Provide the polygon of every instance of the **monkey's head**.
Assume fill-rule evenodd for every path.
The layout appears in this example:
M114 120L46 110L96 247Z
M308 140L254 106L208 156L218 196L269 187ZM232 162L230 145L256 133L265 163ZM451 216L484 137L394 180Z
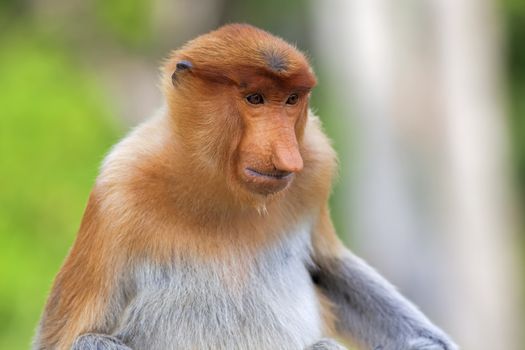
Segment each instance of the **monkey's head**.
M177 134L187 151L192 152L194 166L214 174L220 174L230 185L253 194L266 196L283 190L288 187L295 177L303 168L303 158L301 154L301 143L307 119L309 95L317 80L304 55L288 43L264 31L248 25L233 24L196 38L172 54L165 67L164 86L169 108Z

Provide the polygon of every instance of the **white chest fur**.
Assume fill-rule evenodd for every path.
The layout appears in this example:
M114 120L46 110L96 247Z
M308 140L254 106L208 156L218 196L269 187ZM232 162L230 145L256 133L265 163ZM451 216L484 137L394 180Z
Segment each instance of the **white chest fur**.
M247 259L238 257L248 253L243 251L233 254L228 262L216 261L197 262L182 258L170 267L155 267L147 264L136 271L135 276L136 295L127 307L115 333L134 349L282 349L299 350L321 338L321 325L318 302L307 268L310 250L310 237L307 229L300 229Z

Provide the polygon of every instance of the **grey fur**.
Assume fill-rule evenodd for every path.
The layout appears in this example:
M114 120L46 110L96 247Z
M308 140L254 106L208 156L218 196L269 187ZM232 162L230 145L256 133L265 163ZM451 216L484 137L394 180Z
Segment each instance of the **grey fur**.
M263 51L262 50L262 54L267 63L269 68L277 72L281 72L285 71L288 67L288 63L286 59L285 53L276 51L270 48Z
M324 338L312 345L305 349L306 350L346 350L346 348L334 340L328 338Z
M133 268L121 283L122 289L118 294L121 301L112 303L117 318L114 326L107 330L113 337L89 334L78 338L73 349L129 349L106 347L124 344L133 350L148 349L224 349L341 350L346 349L332 339L322 339L320 312L314 290L314 281L335 304L339 320L338 327L363 345L363 349L386 350L457 350L456 346L414 306L399 294L394 288L363 261L349 253L345 258L311 262L310 229L308 225L283 234L283 239L257 253L239 250L224 261L196 261L181 253L170 266L157 266L145 260ZM235 267L250 262L244 269L249 272L243 279L236 279ZM128 304L122 309L123 299Z
M338 326L340 330L349 334L368 349L383 350L456 350L457 346L438 328L434 325L412 304L397 292L395 288L362 260L348 252L345 258L320 260L317 267L312 273L313 278L326 294L337 306L336 310L339 320Z
M307 268L313 264L310 260L310 225L303 225L283 234L281 240L256 253L246 250L239 249L226 259L197 261L182 253L174 258L170 266L155 265L146 260L136 265L120 285L128 290L118 295L128 295L129 303L122 312L118 302L113 303L119 316L115 327L107 330L109 334L120 340L132 349L164 350L177 349L266 349L301 350L322 338L320 310L315 293L315 288ZM241 265L246 274L242 279L238 278L235 269ZM96 337L83 338L83 346L89 340L100 342Z
M349 253L342 259L328 258L311 260L311 223L282 233L282 239L256 253L240 247L225 259L196 260L180 252L168 266L156 265L147 260L134 264L120 280L119 288L112 296L103 329L96 330L108 335L88 333L77 338L72 350L129 350L223 349L344 350L342 346L332 340L323 338L320 308L315 293L315 283L333 301L339 321L338 327L369 350L457 350L456 346L414 306L404 298L385 280L364 262ZM241 279L236 270L240 265L245 274ZM40 349L38 335L33 349Z
M225 261L195 261L182 257L174 261L172 266L166 267L156 266L146 263L136 270L134 276L138 292L124 314L115 335L135 349L301 349L321 337L318 305L315 299L314 288L306 266L310 249L307 230L299 229L278 243L256 254L240 251ZM249 266L242 266L249 271L243 280L235 279L236 272L228 270L246 263L250 261Z
M132 350L118 339L107 335L91 333L87 333L77 338L72 346L71 350Z

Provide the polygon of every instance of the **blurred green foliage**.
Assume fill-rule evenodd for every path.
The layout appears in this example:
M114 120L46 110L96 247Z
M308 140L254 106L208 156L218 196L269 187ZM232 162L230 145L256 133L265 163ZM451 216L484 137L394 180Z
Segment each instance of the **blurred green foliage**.
M29 31L12 31L1 36L2 49L0 53L0 104L2 108L0 123L0 247L0 349L27 349L52 280L76 232L87 197L103 155L117 138L117 129L104 104L99 87L90 79L88 74L76 65L66 47L52 42Z
M115 37L120 42L132 47L144 44L151 35L151 16L152 6L150 1L146 0L114 0L110 1L100 0L95 0L95 10L96 16L103 29L105 29Z
M520 192L520 202L525 205L525 44L525 1L519 0L505 0L504 7L506 29L506 47L507 51L506 60L507 75L509 104L510 127L513 154L517 178L517 182Z

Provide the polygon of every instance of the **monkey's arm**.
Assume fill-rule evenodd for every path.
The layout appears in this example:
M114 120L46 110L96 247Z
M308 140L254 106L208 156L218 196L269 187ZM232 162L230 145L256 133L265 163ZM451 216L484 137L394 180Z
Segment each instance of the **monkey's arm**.
M58 350L81 349L114 350L128 350L130 349L117 339L106 334L114 327L126 298L123 285L119 281L119 277L123 275L124 265L123 249L114 238L116 236L107 220L108 215L100 210L96 194L92 193L85 212L77 238L71 250L54 282L51 293L46 305L33 346L34 350L54 349Z
M434 325L411 303L395 290L393 286L363 261L354 255L342 245L335 233L327 208L324 208L313 233L314 257L315 266L312 272L312 278L321 290L330 300L334 305L334 311L337 319L336 324L337 330L350 337L367 349L378 350L454 350L458 348L446 334Z

